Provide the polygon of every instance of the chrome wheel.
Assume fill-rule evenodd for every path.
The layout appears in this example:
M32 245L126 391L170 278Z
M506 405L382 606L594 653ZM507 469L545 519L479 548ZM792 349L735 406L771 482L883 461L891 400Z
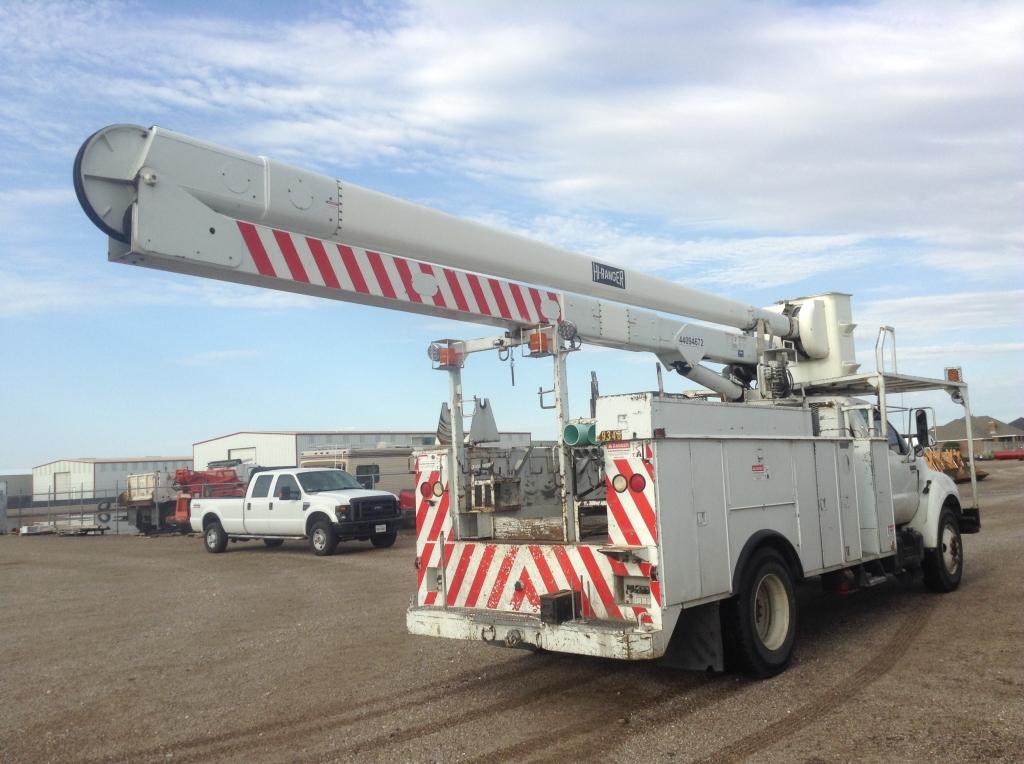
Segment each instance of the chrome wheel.
M326 549L328 540L326 532L321 528L317 528L313 530L312 541L313 546L316 551L322 551Z
M208 548L212 550L216 548L218 544L218 532L216 526L212 526L207 529L205 537Z
M784 644L789 630L791 615L786 587L780 578L775 573L768 573L761 578L757 584L753 601L754 621L758 638L768 650L777 650Z

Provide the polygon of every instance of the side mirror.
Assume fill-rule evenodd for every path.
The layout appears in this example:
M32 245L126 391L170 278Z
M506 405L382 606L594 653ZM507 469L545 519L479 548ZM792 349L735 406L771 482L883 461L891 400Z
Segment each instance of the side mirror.
M930 430L928 422L927 412L923 409L918 409L915 413L916 439L918 448L922 450L933 445L930 440Z

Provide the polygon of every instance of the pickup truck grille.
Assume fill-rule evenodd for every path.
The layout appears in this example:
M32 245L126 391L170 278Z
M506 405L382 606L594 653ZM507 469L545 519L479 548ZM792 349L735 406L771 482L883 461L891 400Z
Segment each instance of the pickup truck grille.
M353 500L349 503L352 510L353 520L364 520L387 519L395 517L400 513L395 499L383 498L373 498L369 499Z

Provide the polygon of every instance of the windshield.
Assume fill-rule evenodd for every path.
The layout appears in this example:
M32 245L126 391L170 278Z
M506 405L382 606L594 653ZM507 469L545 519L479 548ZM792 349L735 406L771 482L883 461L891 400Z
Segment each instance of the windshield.
M328 491L350 489L360 489L364 487L352 476L343 470L325 470L321 471L298 473L298 479L303 489L308 493L314 493Z

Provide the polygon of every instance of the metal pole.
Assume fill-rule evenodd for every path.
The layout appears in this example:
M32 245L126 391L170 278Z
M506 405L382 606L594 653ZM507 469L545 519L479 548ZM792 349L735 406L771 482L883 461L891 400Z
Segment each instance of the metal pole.
M567 543L578 543L579 539L576 502L570 497L568 473L569 457L562 436L569 413L566 367L566 359L569 352L563 347L560 339L553 355L554 373L553 393L555 400L556 430L560 492L563 520L563 537Z
M453 533L460 537L457 523L458 513L462 511L464 492L462 484L462 466L465 462L465 448L463 428L463 394L461 380L461 370L456 364L449 368L451 420L451 445L449 457L449 506L448 510Z
M973 438L973 430L972 425L968 391L965 384L961 389L965 415L965 434L967 439L968 457L969 459L973 507L979 507L977 495L977 481L975 468Z

